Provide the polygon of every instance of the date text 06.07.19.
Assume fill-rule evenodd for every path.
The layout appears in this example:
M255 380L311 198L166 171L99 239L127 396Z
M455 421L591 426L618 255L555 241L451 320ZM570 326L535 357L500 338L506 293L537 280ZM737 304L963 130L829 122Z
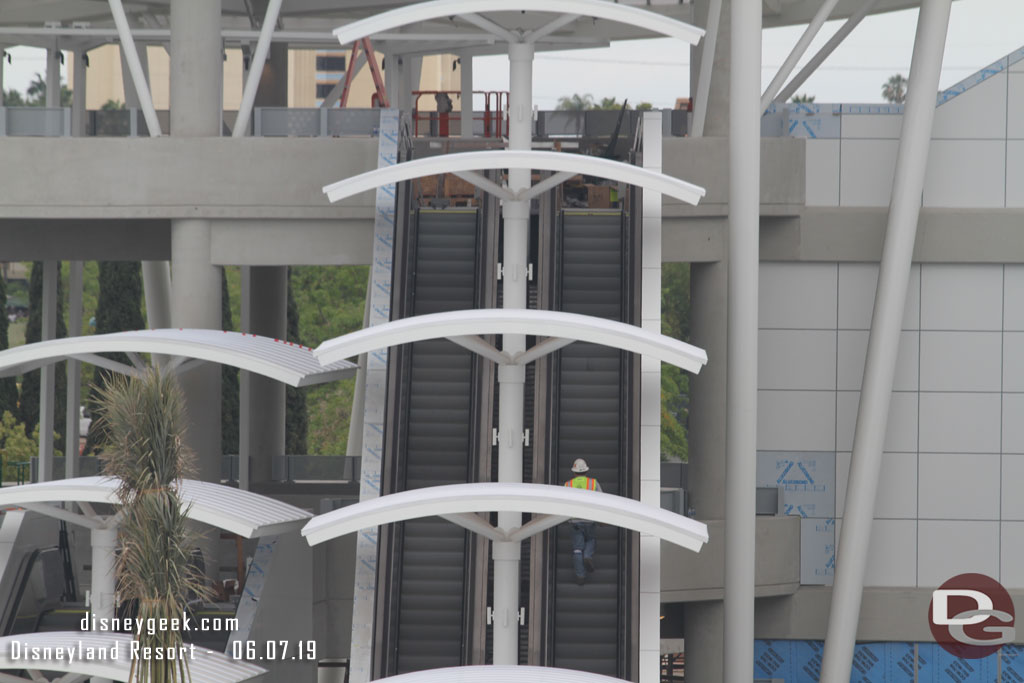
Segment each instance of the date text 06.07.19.
M271 640L260 642L249 640L235 640L230 645L230 654L233 659L243 659L249 661L316 661L316 640L301 641Z

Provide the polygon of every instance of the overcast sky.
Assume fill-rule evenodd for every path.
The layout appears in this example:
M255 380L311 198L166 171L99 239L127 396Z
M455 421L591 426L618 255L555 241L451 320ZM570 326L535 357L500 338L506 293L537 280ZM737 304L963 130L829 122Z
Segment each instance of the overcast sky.
M647 101L659 107L673 107L676 98L689 95L689 50L671 38L641 41L623 41L608 48L537 54L534 73L534 101L541 109L553 109L560 95L591 94L597 101L604 97L628 98L633 103ZM799 91L816 96L816 102L881 102L881 85L894 73L909 73L917 10L867 17ZM958 0L953 6L940 87L945 88L1024 45L1024 0ZM763 36L763 85L767 85L803 31L803 26L765 30ZM14 48L12 65L5 65L5 88L24 91L35 73L45 71L45 58L41 50ZM508 61L504 56L474 59L474 89L500 90L508 88ZM842 22L827 22L803 59L808 59L840 26Z

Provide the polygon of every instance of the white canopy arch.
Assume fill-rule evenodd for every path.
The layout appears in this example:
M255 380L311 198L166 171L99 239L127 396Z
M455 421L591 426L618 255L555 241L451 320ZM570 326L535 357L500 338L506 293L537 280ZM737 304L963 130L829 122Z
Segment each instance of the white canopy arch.
M248 538L260 537L297 530L313 516L309 512L266 496L219 484L187 479L181 482L180 494L183 506L187 506L187 517ZM111 477L93 476L36 483L0 489L0 507L19 506L44 514L65 519L75 515L81 519L70 520L90 527L105 526L99 520L41 504L59 502L120 504L116 493L120 480Z
M686 23L635 7L599 0L432 0L411 5L407 5L360 20L335 29L334 34L341 44L347 45L360 38L371 37L375 34L404 26L457 15L469 15L496 12L531 11L585 16L629 25L669 37L677 38L691 45L696 45L704 34L703 30Z
M388 683L537 683L542 681L546 683L621 683L622 679L588 672L550 667L526 666L478 665L474 666L452 667L426 670L394 676L388 679Z
M588 519L652 535L697 553L708 540L707 526L701 522L627 498L600 492L540 484L486 482L437 486L400 492L364 501L315 517L306 524L301 533L312 546L366 528L423 517L439 516L493 538L498 534L501 540L520 540L571 517ZM519 529L505 532L494 528L484 519L474 514L480 512L523 512L549 516L533 520Z
M57 631L52 632L19 634L0 638L0 669L56 671L126 682L130 680L132 635L108 632ZM191 648L185 643L185 651L192 680L207 683L241 683L247 681L265 680L266 669L241 660L235 660L224 654L200 647ZM29 680L3 673L3 681L35 681L48 679L34 677ZM67 679L78 681L83 679L75 677ZM116 653L116 658L104 657ZM89 652L94 658L88 660Z
M418 159L384 167L347 178L324 187L323 191L332 203L380 186L443 173L469 173L480 170L502 168L547 170L559 173L584 174L616 180L670 196L695 206L706 193L704 188L667 175L622 162L586 155L544 151L488 150L484 151L456 153ZM603 1L602 5L615 6Z
M321 362L332 363L373 350L427 339L448 338L503 364L522 364L565 345L565 340L591 342L646 355L696 374L708 360L704 350L681 341L628 324L585 315L554 311L523 309L475 309L414 316L364 329L323 342L313 353ZM507 333L531 335L552 338L516 356L510 356L473 336Z
M0 351L0 377L20 374L62 360L71 358L98 365L125 374L136 372L143 365L136 355L133 359L134 367L115 362L97 354L121 351L131 356L141 353L161 354L178 358L167 368L184 372L196 361L221 363L259 374L298 387L328 382L354 375L357 367L349 362L321 364L314 357L310 348L282 340L235 332L203 329L158 329L125 332L48 340Z

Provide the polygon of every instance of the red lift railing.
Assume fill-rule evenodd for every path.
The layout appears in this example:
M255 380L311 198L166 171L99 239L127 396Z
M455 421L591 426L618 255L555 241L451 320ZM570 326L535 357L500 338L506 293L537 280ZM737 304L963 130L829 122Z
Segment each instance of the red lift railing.
M473 91L474 95L484 95L484 109L482 114L473 116L474 121L483 120L483 137L500 137L508 135L508 118L507 114L509 93L505 91ZM414 135L419 136L418 128L420 120L429 123L434 115L438 119L438 137L449 137L451 120L459 120L460 114L455 112L420 111L418 105L420 97L424 95L434 96L443 94L450 98L461 96L461 91L455 90L417 90L412 93L414 97L413 108Z

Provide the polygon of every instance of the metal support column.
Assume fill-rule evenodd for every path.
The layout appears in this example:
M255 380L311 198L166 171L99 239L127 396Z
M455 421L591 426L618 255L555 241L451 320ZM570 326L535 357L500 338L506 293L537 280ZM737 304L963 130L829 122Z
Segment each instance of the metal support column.
M108 528L92 529L90 534L92 549L92 572L90 599L90 611L97 620L103 619L109 622L115 615L116 570L115 572L116 554L118 548L117 525ZM94 683L112 683L111 679L93 677L89 679Z
M724 680L728 683L749 682L753 668L754 625L757 372L760 179L760 85L762 8L758 2L732 2L731 7L731 65L729 135L729 225L727 422L725 546Z
M79 360L69 359L66 367L67 379L65 462L64 478L68 479L78 477L79 436L79 416L81 400L81 364ZM83 281L83 261L71 261L69 265L69 336L81 335L82 321Z
M460 86L461 90L460 105L460 137L465 138L473 138L473 54L467 51L460 54Z
M493 550L494 564L494 599L493 662L497 665L518 665L520 542L495 542ZM523 412L525 368L521 366L501 366L498 373L499 389L499 427L498 482L522 482L523 430ZM530 201L503 201L504 228L502 274L503 307L527 309L527 269L530 216ZM534 47L531 43L510 43L509 150L529 150L532 145L532 75ZM509 169L508 188L514 194L531 186L530 169ZM505 334L502 341L502 350L512 355L525 349L526 336L519 334ZM510 530L522 525L522 513L505 512L498 515L498 527Z
M55 387L56 365L51 362L41 368L40 387L38 482L53 480L53 455L55 418ZM42 341L56 338L56 327L58 304L57 294L60 262L52 260L43 261L43 298L41 336Z
M839 0L825 0L822 4L778 71L761 98L761 108L762 112L766 110L779 90L794 68L837 4Z
M121 53L128 67L134 87L136 92L151 136L158 136L162 134L153 103L146 76L146 71L143 67L140 54L136 48L121 0L109 0L109 4L121 43ZM220 2L216 0L213 4L217 5L218 13ZM172 17L175 3L172 1ZM125 91L127 100L128 90L126 86ZM174 42L172 30L172 43Z
M937 92L952 0L932 0L921 4L910 74L910 86L905 107L891 199L858 410L842 531L839 541L835 578L826 639L821 681L830 683L849 682L859 616L880 469L903 316L928 158Z
M269 0L264 18L242 94L242 98L232 132L232 138L244 137L247 133L251 114L256 95L262 76L273 32L276 25L283 0Z
M699 75L697 81L697 86L693 104L693 122L692 137L703 137L710 93L710 87L722 11L722 0L710 0L706 25L706 33L700 54Z

